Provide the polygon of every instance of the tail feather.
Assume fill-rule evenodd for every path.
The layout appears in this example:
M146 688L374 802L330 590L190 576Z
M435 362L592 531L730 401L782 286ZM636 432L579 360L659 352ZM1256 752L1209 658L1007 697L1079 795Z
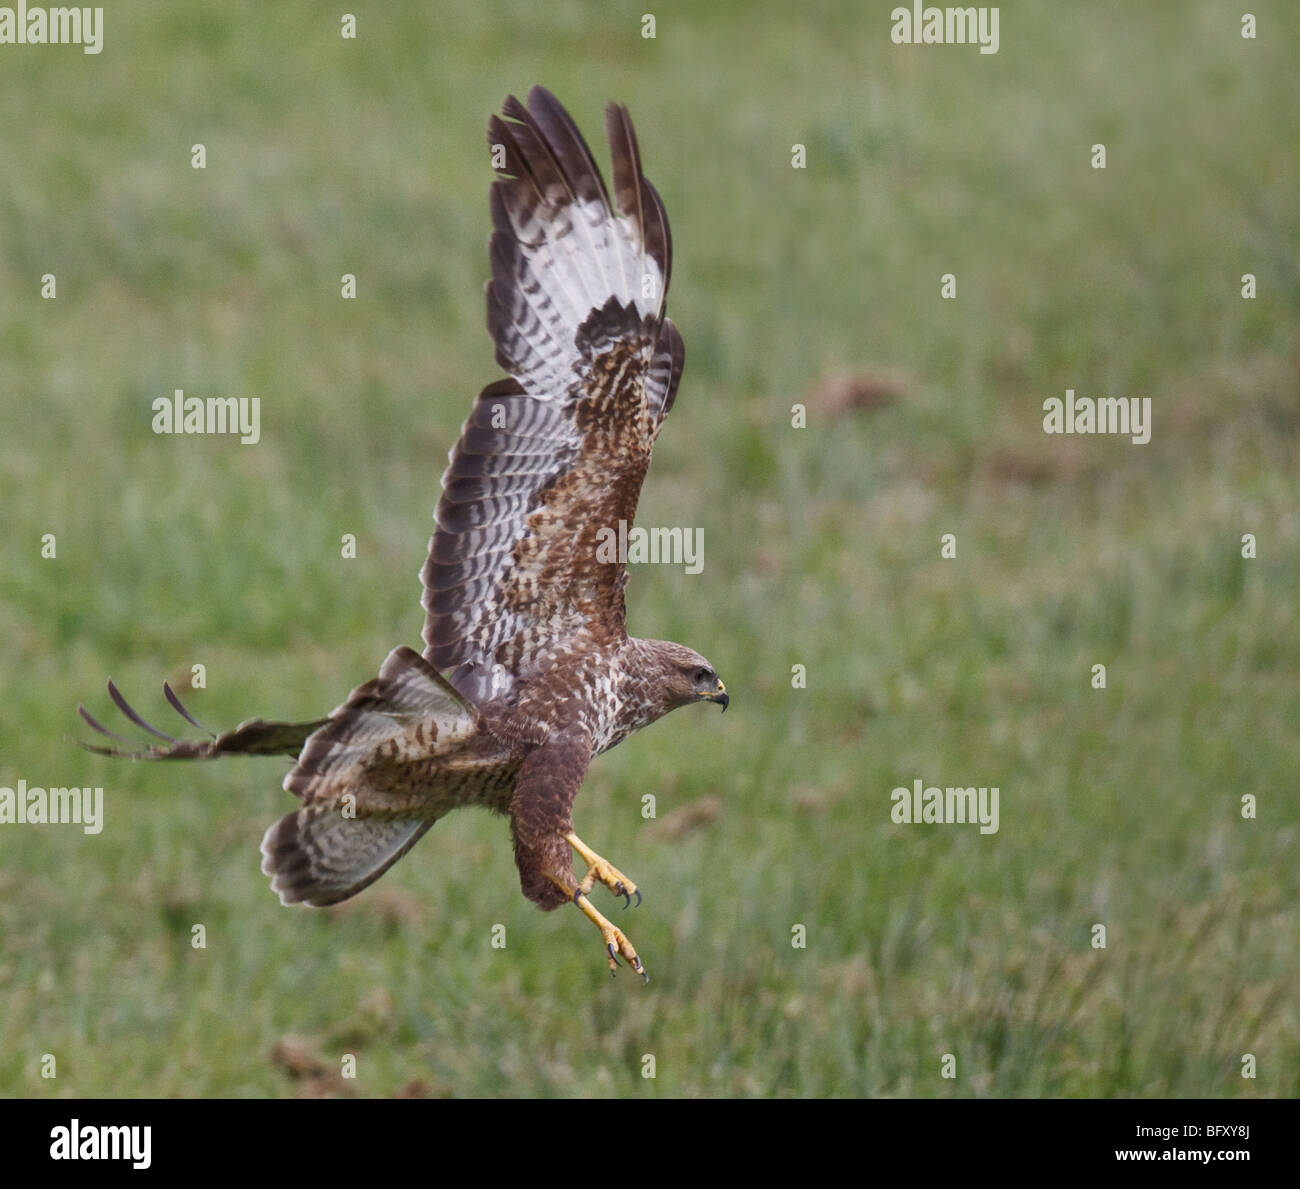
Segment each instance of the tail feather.
M263 872L272 876L271 887L279 896L282 904L304 903L319 908L346 900L372 884L413 847L434 822L408 819L347 819L332 807L313 805L284 816L267 830L261 845Z
M394 776L404 761L427 759L453 751L474 733L478 721L475 707L416 652L399 647L387 657L377 677L359 687L327 718L297 724L250 719L234 730L202 740L176 739L147 722L109 681L108 694L127 721L163 742L132 751L132 742L106 727L80 705L78 711L88 727L123 747L81 746L97 754L152 759L208 759L230 754L295 756L298 760L283 785L303 801L302 807L269 827L262 841L263 869L283 902L325 906L349 898L375 881L413 846L447 807ZM170 706L190 724L207 732L165 682L163 691Z
M402 647L389 654L376 678L357 688L307 743L283 787L303 799L303 807L274 824L264 835L262 868L282 902L324 906L347 899L375 881L419 840L440 814L408 789L397 793L383 777L403 762L450 751L474 733L477 711L417 653Z
M103 747L77 740L86 751L114 757L137 759L211 759L233 754L298 756L310 736L329 721L325 719L299 723L267 722L258 718L241 723L237 728L217 736L201 725L185 708L168 683L164 681L163 690L168 702L183 718L211 736L208 740L176 739L150 724L130 705L113 682L109 679L108 692L121 713L131 722L165 743L132 750L131 741L104 726L79 704L78 711L85 723L101 735L125 745L121 748Z

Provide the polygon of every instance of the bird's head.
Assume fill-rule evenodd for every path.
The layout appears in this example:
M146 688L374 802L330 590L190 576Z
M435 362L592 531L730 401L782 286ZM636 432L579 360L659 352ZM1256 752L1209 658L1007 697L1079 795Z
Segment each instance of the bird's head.
M661 692L671 709L696 702L707 701L720 704L725 712L730 701L725 685L707 659L693 650L681 645L665 641L656 643L661 664L662 684Z

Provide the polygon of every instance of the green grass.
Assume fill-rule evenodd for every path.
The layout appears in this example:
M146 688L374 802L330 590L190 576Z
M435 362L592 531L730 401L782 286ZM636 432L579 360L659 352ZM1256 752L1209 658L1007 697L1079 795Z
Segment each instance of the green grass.
M311 5L112 5L99 57L70 48L0 47L0 543L0 783L104 785L105 830L0 826L0 1093L12 1096L272 1096L311 1092L558 1095L1281 1096L1300 1094L1300 1010L1296 1004L1300 532L1297 8L1258 2L1259 39L1239 38L1240 5L1196 4L1002 5L1001 52L891 46L887 7L658 4L652 42L631 5L358 5L360 39L342 42L335 14ZM576 829L644 888L641 909L620 915L654 979L607 978L594 930L572 910L542 915L520 896L504 820L453 814L375 887L338 911L282 910L257 868L260 833L291 805L278 761L151 767L79 753L77 702L107 717L110 673L149 718L168 717L157 686L203 662L209 686L185 699L204 722L323 714L421 630L418 583L440 472L474 392L497 375L483 321L487 215L486 115L537 80L556 90L605 162L599 112L610 97L628 103L677 248L669 307L687 342L686 374L643 495L639 522L704 529L705 572L642 566L628 587L631 630L700 648L728 681L731 712L681 711L596 762L576 806ZM152 435L149 402L179 386L194 395L262 397L262 444ZM1043 435L1041 403L1065 390L1153 399L1152 443ZM914 781L1001 788L1000 832L891 823L889 791ZM893 375L903 390L893 405L790 427L791 405L841 368ZM292 1036L333 1071L354 1052L356 1081L296 1081L271 1054ZM721 810L677 831L670 816L708 799ZM359 276L358 301L338 297L345 272ZM1240 299L1242 273L1258 275L1259 298ZM938 298L945 272L958 275L957 301ZM57 534L57 560L39 558L41 534ZM1093 143L1107 144L1107 170L1088 167Z

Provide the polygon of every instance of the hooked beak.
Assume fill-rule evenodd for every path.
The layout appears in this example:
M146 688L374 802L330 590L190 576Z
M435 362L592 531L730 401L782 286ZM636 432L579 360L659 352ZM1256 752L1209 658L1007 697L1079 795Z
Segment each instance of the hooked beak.
M719 679L717 685L717 689L714 693L702 696L707 700L720 704L724 713L729 704L729 697L726 691L725 684Z

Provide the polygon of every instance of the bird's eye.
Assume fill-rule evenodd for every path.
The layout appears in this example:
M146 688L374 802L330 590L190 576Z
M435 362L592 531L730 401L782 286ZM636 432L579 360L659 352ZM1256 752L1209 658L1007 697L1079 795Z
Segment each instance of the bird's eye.
M692 677L696 683L704 683L712 678L712 674L709 669L701 667L696 669Z

